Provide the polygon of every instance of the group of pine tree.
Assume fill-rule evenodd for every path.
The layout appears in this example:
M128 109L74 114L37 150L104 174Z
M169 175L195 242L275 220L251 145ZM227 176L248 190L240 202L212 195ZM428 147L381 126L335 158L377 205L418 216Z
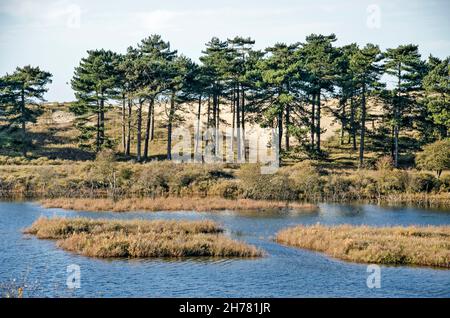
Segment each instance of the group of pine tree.
M417 141L420 145L446 138L450 127L449 86L449 57L442 59L431 56L426 61L421 59L417 45L403 45L383 51L377 45L368 44L363 47L353 44L337 47L335 34L325 36L312 34L302 43L287 44L279 43L262 51L254 49L255 42L249 38L237 37L223 41L214 37L207 43L198 63L179 53L158 35L152 35L122 54L103 49L89 51L76 68L71 82L76 98L70 109L77 117L77 127L80 131L80 143L96 151L113 146L105 124L111 107L120 107L122 119L122 138L120 147L126 156L136 155L138 162L150 159L149 144L155 137L155 105L162 102L166 105L165 118L159 118L167 129L167 159L171 159L172 128L182 117L188 104L196 105L196 120L205 122L207 127L216 130L229 124L222 119L221 112L232 112L232 127L236 129L237 154L246 153L240 149L246 125L256 124L277 129L282 153L301 151L312 157L324 155L321 146L321 121L326 101L337 100L337 106L327 108L341 128L340 133L341 143L350 143L352 150L359 150L359 161L362 166L368 138L385 148L385 152L390 153L397 167L402 149L401 134L412 129L417 132ZM26 140L26 123L36 120L36 110L32 106L41 100L52 75L48 73L28 66L0 78L0 115L9 120L9 125L19 127ZM381 105L382 112L376 115L368 112L369 102ZM368 122L377 119L377 129L367 130Z

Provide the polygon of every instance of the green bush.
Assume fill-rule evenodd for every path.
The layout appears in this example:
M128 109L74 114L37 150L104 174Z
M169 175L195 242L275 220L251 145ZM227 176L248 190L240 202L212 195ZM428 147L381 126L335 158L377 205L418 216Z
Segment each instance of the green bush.
M434 143L428 145L424 147L423 152L419 153L416 160L418 167L427 170L435 171L438 178L439 178L443 170L450 169L450 138L438 141Z
M413 192L431 192L433 189L438 188L438 184L439 184L438 180L432 175L427 173L420 173L418 174L413 174L411 178L410 189Z
M299 198L304 199L310 199L319 197L322 191L323 183L321 179L320 175L315 162L307 160L298 163L291 167L285 168L282 170L289 175L290 185L293 191L298 193Z
M212 185L208 193L209 195L213 195L223 197L229 199L235 199L242 195L242 190L237 180L222 180Z
M348 177L351 180L352 188L358 196L358 199L368 198L372 198L376 197L377 193L376 188L376 180L373 178L367 175L367 170L358 170L355 174Z
M241 168L238 174L239 179L241 183L242 192L243 197L258 200L294 200L298 198L298 193L291 188L289 176L281 170L273 174L261 174L260 164L244 164Z
M132 187L132 192L137 193L148 195L162 195L168 192L169 188L170 176L172 172L171 169L166 169L169 167L163 167L158 163L152 164L141 167L136 180Z
M327 180L324 187L324 193L327 198L335 201L338 200L344 200L353 199L358 196L355 193L355 186L352 179L348 177L336 175L331 175L327 177Z
M407 182L408 184L407 176L404 171L395 169L393 170L382 170L378 171L376 180L377 184L377 189L378 193L382 195L396 193L400 192L405 191Z
M440 178L440 191L445 192L450 192L450 174L446 174Z

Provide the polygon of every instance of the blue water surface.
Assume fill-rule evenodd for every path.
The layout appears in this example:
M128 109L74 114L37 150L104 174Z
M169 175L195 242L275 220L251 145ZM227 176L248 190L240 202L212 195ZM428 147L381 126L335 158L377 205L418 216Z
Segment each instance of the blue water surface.
M450 225L450 211L405 207L384 207L369 205L320 204L318 209L308 213L297 211L237 212L230 211L220 212L132 212L126 213L67 211L60 209L45 209L31 202L0 202L0 282L7 285L22 283L27 284L27 296L52 297L450 297L450 270L432 268L397 266L381 266L381 288L367 288L367 264L356 264L333 259L320 253L280 245L273 242L274 234L281 229L298 224L366 224L376 226L399 225ZM28 226L41 216L52 216L133 219L187 219L191 220L210 219L220 223L231 237L256 245L266 252L266 257L253 259L225 259L203 258L181 259L102 259L90 258L67 252L56 247L54 241L38 239L21 233L22 229ZM67 288L67 266L72 264L80 266L80 289Z

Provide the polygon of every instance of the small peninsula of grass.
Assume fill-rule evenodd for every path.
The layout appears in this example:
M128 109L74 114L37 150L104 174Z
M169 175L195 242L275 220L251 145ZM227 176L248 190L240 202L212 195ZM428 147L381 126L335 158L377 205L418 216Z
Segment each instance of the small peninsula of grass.
M55 199L44 199L39 202L46 208L60 208L69 210L92 211L111 211L116 212L139 211L204 211L237 210L250 210L281 209L285 208L294 209L314 210L317 206L310 204L306 204L294 202L259 200L245 199L238 199L234 200L217 197L157 197L155 198L130 198L114 201L110 199L61 198Z
M57 246L65 250L92 257L109 258L127 257L132 258L175 257L255 257L262 256L263 252L253 246L231 239L222 234L223 229L214 222L206 220L198 221L146 220L115 220L79 218L39 218L28 228L23 233L35 235L38 239L57 239Z
M377 227L344 225L338 226L324 226L320 225L308 226L299 225L295 227L284 229L277 233L276 239L278 243L321 252L339 259L356 262L401 265L432 266L450 268L450 226L434 226L420 227L416 226L402 227Z

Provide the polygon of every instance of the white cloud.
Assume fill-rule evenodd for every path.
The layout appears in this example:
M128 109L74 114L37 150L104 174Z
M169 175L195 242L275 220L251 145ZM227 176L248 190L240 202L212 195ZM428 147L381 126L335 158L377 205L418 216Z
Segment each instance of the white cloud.
M174 27L177 19L186 14L185 12L181 12L165 10L155 10L155 11L135 13L142 27L152 30L156 31L170 28Z
M172 29L181 29L185 26L192 26L200 23L202 24L206 21L210 21L218 23L221 21L243 21L242 19L250 20L255 19L261 19L278 16L285 14L293 13L293 10L281 9L254 9L250 11L241 9L235 9L227 7L223 7L221 8L194 10L182 10L178 11L174 10L158 10L135 13L135 17L139 20L140 26L149 30L156 31Z
M26 24L36 27L66 26L76 28L80 26L81 12L80 6L67 0L53 1L43 0L45 1L15 0L13 1L4 2L0 4L0 12L21 19L26 20Z

